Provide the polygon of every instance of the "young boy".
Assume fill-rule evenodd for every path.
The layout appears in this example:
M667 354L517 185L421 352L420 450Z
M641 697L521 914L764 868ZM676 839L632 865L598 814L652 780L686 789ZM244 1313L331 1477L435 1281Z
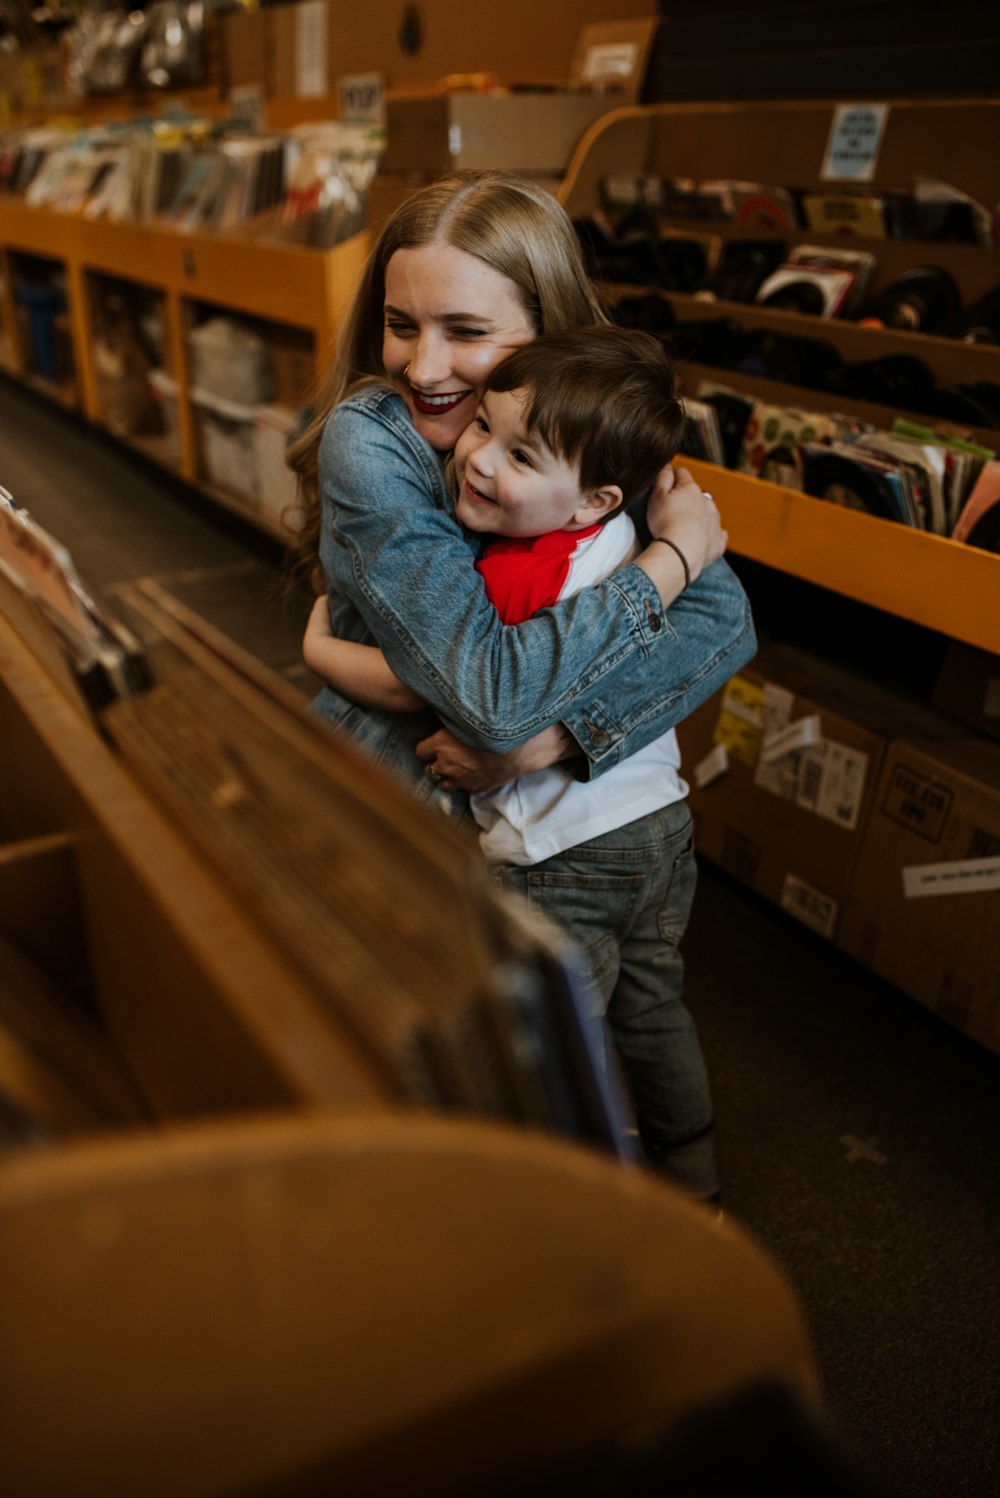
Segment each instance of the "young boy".
M559 765L519 777L495 792L474 794L470 802L490 871L504 887L520 891L569 929L590 959L595 984L633 1096L644 1149L651 1163L705 1199L717 1195L710 1091L696 1030L682 999L682 961L678 950L694 895L695 865L676 736L672 730L592 782L579 781ZM644 492L677 450L684 420L669 359L660 343L649 335L608 326L545 336L514 352L489 378L477 415L455 446L456 518L486 540L477 564L489 597L506 623L515 623L612 572L640 550L626 506ZM320 604L307 631L304 654L310 667L339 691L366 706L412 710L423 702L390 673L378 649L332 638Z

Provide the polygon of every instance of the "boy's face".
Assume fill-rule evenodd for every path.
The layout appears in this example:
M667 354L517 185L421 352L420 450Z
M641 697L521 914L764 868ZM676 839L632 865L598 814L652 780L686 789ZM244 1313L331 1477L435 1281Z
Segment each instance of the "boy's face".
M551 531L580 529L596 522L605 510L593 507L592 497L581 493L578 473L572 465L552 453L536 435L527 435L523 415L523 392L485 392L473 420L458 440L454 455L456 475L460 486L456 509L457 518L471 531L507 537L535 537Z

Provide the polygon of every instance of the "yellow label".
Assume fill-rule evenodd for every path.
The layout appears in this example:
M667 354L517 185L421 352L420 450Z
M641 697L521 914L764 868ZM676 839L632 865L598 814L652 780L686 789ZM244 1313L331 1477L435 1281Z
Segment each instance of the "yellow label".
M763 688L737 675L729 681L724 689L720 712L713 736L714 741L723 745L733 757L751 767L756 763L761 743Z
M842 196L807 196L804 201L805 214L809 227L826 233L843 233L872 238L886 238L883 204L880 197Z

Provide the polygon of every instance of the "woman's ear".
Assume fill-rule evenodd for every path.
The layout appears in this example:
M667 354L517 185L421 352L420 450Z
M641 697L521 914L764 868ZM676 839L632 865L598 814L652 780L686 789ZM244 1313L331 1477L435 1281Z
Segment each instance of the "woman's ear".
M614 485L606 485L586 495L573 516L574 523L583 526L590 526L605 518L622 506L624 497L621 487Z

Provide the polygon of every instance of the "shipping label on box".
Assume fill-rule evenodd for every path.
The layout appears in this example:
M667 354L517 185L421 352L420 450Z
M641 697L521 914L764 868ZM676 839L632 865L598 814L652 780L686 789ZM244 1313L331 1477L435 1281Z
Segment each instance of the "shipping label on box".
M1000 1052L1000 797L1000 746L971 736L964 740L896 742L887 756L853 871L837 937L838 944L881 976L994 1051Z
M740 673L677 729L684 768L692 786L690 802L696 823L699 852L824 936L833 935L873 777L884 747L881 737L753 668Z
M829 936L835 930L888 744L901 735L954 738L954 725L925 705L791 647L770 642L762 646L756 660L678 727L684 773L693 786L689 795L701 853L817 931ZM896 784L895 813L932 831L941 800L935 787L918 786L911 775ZM987 857L993 850L983 847L978 856Z

